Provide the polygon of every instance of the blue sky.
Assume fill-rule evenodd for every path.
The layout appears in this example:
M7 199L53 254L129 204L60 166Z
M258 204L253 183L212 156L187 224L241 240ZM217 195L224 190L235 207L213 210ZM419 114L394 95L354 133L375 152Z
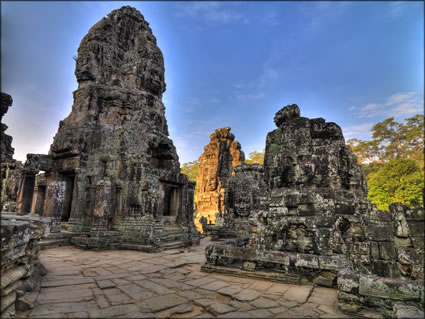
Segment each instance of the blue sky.
M150 2L7 2L1 1L2 51L1 90L13 96L14 102L3 120L9 127L7 133L14 137L15 159L24 160L27 153L47 153L60 120L70 114L72 103L72 93L77 87L74 72L78 45L90 27L111 11L125 5L130 5L140 10L152 28L165 59L167 90L163 96L170 133L182 163L198 159L209 140L209 135L214 129L229 126L246 153L263 149L267 132L275 128L273 121L274 114L283 106L294 103L299 105L303 116L313 118L322 117L341 126L347 139L354 137L368 140L372 125L393 115L400 121L419 113L423 114L424 98L424 2Z

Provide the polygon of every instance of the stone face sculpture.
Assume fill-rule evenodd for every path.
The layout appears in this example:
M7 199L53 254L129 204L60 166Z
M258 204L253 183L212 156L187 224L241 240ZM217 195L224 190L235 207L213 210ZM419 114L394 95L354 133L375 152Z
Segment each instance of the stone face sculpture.
M219 211L219 207L223 207L224 203L224 197L226 182L234 173L234 168L244 162L244 154L241 150L240 143L234 140L235 136L230 131L230 127L215 130L210 136L210 143L204 147L204 152L201 156L199 169L197 179L197 214L195 220L195 224L200 232L201 228L200 218L204 216L207 220L207 224L216 224L216 215Z
M5 93L1 92L0 117L0 155L1 163L0 171L1 169L0 200L0 211L15 211L16 209L17 194L20 183L21 175L23 164L19 161L13 160L14 150L12 143L13 138L4 132L9 128L2 121L4 116L12 105L13 101L12 97Z
M215 227L210 227L211 239L215 240L228 237L229 238L249 235L251 228L249 221L250 215L260 209L262 196L267 196L268 187L263 178L263 167L259 164L243 164L234 168L235 175L229 178L227 182L224 197L224 212L219 211Z
M288 105L275 114L275 122L278 128L267 135L264 166L264 186L259 188L266 191L259 196L259 204L253 204L249 212L249 222L251 227L248 236L206 246L206 261L202 270L258 277L295 283L312 282L317 285L338 287L339 308L349 313L383 315L390 317L401 309L396 309L400 300L412 306L423 308L424 280L423 260L424 256L424 211L422 207L409 209L399 204L392 204L389 213L379 211L367 199L367 186L362 169L344 140L341 129L334 123L328 123L323 119L310 119L301 117L298 105ZM245 191L242 196L231 195L233 186L229 186L227 198L240 203L226 204L237 214L247 215L247 209L256 200ZM237 181L238 172L228 183L244 185L245 177Z
M194 186L185 175L180 174L180 166L175 147L169 137L162 96L165 89L163 57L149 26L140 12L133 8L126 6L114 11L94 25L83 39L78 50L75 73L79 87L74 93L74 102L71 113L60 124L48 156L29 153L24 181L21 185L19 211L26 213L30 212L32 192L25 185L25 180L33 180L34 174L41 170L46 172L45 197L42 216L52 216L58 225L51 230L56 232L61 221L69 230L92 232L90 238L74 239L82 246L102 246L119 245L120 240L130 245L153 247L159 245L159 238L164 226L171 225L181 228L181 233L197 235L193 223L193 196ZM114 238L111 242L92 239L100 236ZM156 228L156 236L151 234Z

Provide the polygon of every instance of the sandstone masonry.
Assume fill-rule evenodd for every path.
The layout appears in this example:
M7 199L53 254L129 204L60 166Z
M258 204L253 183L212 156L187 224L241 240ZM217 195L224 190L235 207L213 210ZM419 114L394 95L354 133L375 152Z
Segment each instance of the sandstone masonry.
M20 188L17 208L20 213L42 212L42 216L52 217L54 221L52 232L59 232L61 227L78 235L71 241L76 245L89 248L104 248L109 247L148 250L158 250L164 241L177 241L182 245L189 245L199 239L193 223L193 201L194 183L189 182L187 176L180 174L180 166L175 148L169 137L162 96L165 89L163 56L148 24L137 9L126 6L112 12L93 26L81 42L78 52L75 74L78 82L78 88L74 93L74 102L70 115L59 123L59 128L48 155L28 154L22 183ZM40 171L45 171L45 177L36 183L35 176ZM169 236L168 229L174 236Z

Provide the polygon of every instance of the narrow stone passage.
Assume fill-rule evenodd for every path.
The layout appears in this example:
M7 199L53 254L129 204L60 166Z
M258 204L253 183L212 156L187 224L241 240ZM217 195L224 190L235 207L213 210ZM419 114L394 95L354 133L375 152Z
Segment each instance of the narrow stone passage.
M17 313L18 318L159 318L291 318L295 317L336 318L346 317L336 308L337 294L336 289L314 287L310 284L301 286L237 277L200 272L200 267L205 260L204 248L211 241L207 238L202 240L200 245L185 251L173 250L150 254L137 251L86 251L71 247L54 248L42 251L40 259L48 270L48 274L42 281L40 293L28 295L36 306L27 313Z

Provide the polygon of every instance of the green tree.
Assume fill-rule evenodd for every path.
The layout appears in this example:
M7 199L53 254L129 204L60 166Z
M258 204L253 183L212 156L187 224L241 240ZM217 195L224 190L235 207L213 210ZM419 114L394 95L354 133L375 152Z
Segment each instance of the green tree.
M421 169L419 168L414 159L402 159L404 158L390 161L383 166L378 172L372 174L368 182L369 188L368 198L373 203L377 205L378 209L388 211L391 203L399 202L407 206L412 207L423 204L422 195L424 187L424 175Z
M198 172L200 164L200 158L197 158L199 159L191 162L184 163L181 167L181 173L187 175L190 181L196 182L198 174ZM194 203L198 202L197 201L197 188L195 188L194 197Z
M252 152L249 153L249 157L246 161L245 159L245 163L250 164L257 163L263 165L264 163L264 159L265 151L263 148L263 151L259 152L256 151Z
M405 123L399 123L394 121L394 117L389 118L373 126L372 131L372 140L366 141L353 138L348 140L347 143L352 149L361 164L365 164L373 162L382 164L400 158L409 158L414 159L420 168L424 171L424 116L418 114L414 116L406 119ZM372 170L378 167L373 165Z
M188 176L190 181L192 181L196 182L197 177L198 173L199 165L200 165L200 161L199 159L194 161L185 163L181 166L181 173L186 175Z

